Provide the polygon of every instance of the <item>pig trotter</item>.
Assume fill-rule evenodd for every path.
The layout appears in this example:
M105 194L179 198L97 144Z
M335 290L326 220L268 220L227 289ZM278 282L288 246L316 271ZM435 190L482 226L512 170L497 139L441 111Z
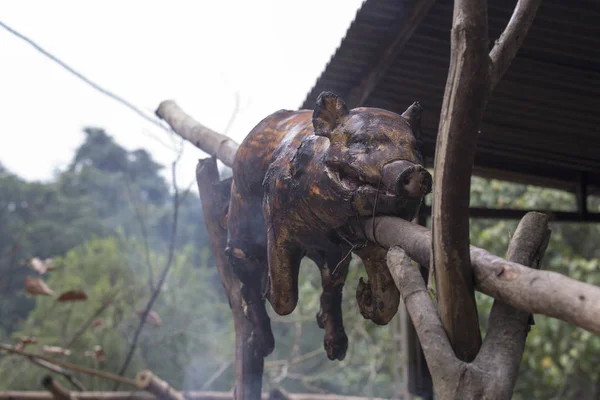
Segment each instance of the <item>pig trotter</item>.
M365 319L369 319L379 325L386 325L393 317L396 313L400 302L400 294L387 267L386 258L386 250L374 245L370 245L355 252L363 261L368 277L368 282L364 282L361 277L356 293L356 296L360 311Z
M243 309L246 316L251 322L253 327L248 344L253 348L257 356L267 357L274 349L274 338L271 327L270 320L267 313L265 305L265 301L260 294L260 289L254 285L246 285L242 283L242 289L241 287Z
M320 309L317 315L317 322L320 328L325 330L324 345L327 355L330 360L344 360L348 345L348 339L343 326L342 303L342 293L344 284L347 276L350 258L345 261L342 257L331 257L326 264L317 261L321 274L322 284L322 293L320 297Z

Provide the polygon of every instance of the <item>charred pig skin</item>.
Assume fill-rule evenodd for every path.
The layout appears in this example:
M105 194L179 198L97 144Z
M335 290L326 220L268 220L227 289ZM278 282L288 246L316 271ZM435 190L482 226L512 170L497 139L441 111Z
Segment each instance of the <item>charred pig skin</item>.
M341 360L345 357L348 340L344 331L341 306L342 294L352 251L363 260L369 281L360 281L356 296L362 316L378 324L386 325L397 312L400 296L386 265L384 249L364 241L362 234L352 229L352 220L382 215L392 215L411 220L415 216L424 196L431 191L432 177L422 166L423 161L417 145L422 107L416 102L401 115L381 109L361 107L349 110L341 99L333 93L323 91L317 99L314 110L279 111L265 118L248 135L237 152L233 168L233 180L228 215L228 253L235 272L241 281L246 315L255 324L256 330L252 337L263 357L273 351L274 341L265 305L266 298L278 314L287 315L295 309L298 299L298 273L301 259L306 256L313 260L320 269L322 280L321 306L317 318L318 325L325 330L324 346L329 358Z

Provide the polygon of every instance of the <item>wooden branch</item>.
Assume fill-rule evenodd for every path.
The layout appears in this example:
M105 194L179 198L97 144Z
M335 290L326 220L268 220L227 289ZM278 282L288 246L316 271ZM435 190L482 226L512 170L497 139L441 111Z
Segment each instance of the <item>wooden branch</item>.
M42 360L40 360L33 358L28 358L32 363L55 373L61 375L74 387L79 391L83 391L86 389L81 382L68 371L60 367Z
M455 356L441 321L429 296L420 271L412 266L412 262L400 247L392 247L388 253L388 266L403 297L422 344L427 361L430 367L436 390L440 399L510 399L515 383L528 329L528 314L514 309L498 301L495 302L486 339L475 360L471 363L462 362ZM537 213L530 213L522 220L510 244L508 254L511 259L531 264L539 264L549 237L547 216Z
M478 130L485 106L487 95L488 58L487 51L488 34L487 21L487 8L478 1L466 0L455 0L454 19L451 38L451 59L442 108L435 157L432 220L433 233L432 252L439 312L452 346L460 360L473 361L482 343L474 294L469 248L469 192Z
M185 400L185 397L179 392L172 388L169 384L157 377L149 370L143 370L138 373L135 380L138 387L156 396L157 399L162 400Z
M518 0L510 20L507 26L490 53L489 91L493 90L512 62L523 42L531 25L539 7L541 0Z
M94 321L97 318L112 304L114 303L114 300L117 295L118 294L114 293L109 298L103 301L101 305L84 323L72 337L71 339L67 341L63 347L67 349L69 348L81 337Z
M542 314L563 320L600 335L600 287L581 282L551 271L540 271L503 259L475 246L470 246L471 261L474 272L474 281L476 289L516 308L532 314ZM396 217L377 217L366 221L362 227L367 239L388 248L398 246L405 250L408 256L422 265L429 265L430 257L431 233L428 229Z
M496 373L494 378L486 387L498 398L511 398L517 378L531 319L531 314L521 311L499 300L495 300L489 316L488 332L475 362L489 372L498 369L503 373ZM508 261L515 262L535 268L539 268L550 237L550 231L548 227L548 218L545 214L531 212L527 214L520 222L510 241L506 257Z
M0 344L0 350L5 351L9 353L16 354L32 359L36 359L45 361L51 364L65 368L74 371L90 375L96 376L116 382L123 383L132 386L136 386L135 380L92 368L80 366L66 361L54 359L44 355L32 353L16 349L13 347L8 345Z
M250 400L259 399L261 395L264 364L264 359L256 354L253 343L250 339L254 327L244 313L241 291L241 284L224 252L227 241L227 235L224 223L224 211L229 199L231 181L220 182L215 156L198 162L196 173L201 202L208 234L216 261L218 270L232 310L236 335L236 381L235 400Z
M453 392L457 382L457 378L460 374L460 368L464 368L464 363L457 359L434 304L432 302L420 271L412 265L410 260L405 251L398 247L393 247L388 251L387 263L395 283L401 293L408 312L415 328L425 355L437 393L446 393Z
M475 0L455 0L454 5L453 27L451 37L451 57L440 120L436 150L434 172L434 199L432 213L433 238L432 243L432 255L440 315L457 356L464 361L472 361L477 354L481 341L473 288L469 246L469 213L470 185L478 132L489 95L510 64L525 37L541 0L519 0L512 18L491 54L488 53L487 1Z
M87 392L72 392L71 394L73 399L84 400L154 400L157 398L150 393L144 391L132 392L120 391L122 392L112 392L89 391ZM0 391L0 400L52 400L54 399L51 393L44 391ZM294 393L288 393L290 400L386 400L381 398L346 396L331 394L316 394ZM232 400L234 395L230 392L192 391L190 392L185 392L185 398L189 400ZM265 400L269 399L269 393L262 393L261 399Z
M180 202L180 197L176 179L176 167L181 155L181 151L172 164L172 184L174 192L173 197L173 215L171 225L169 244L166 262L162 270L158 282L145 306L144 310L140 316L140 320L134 334L124 361L118 373L121 376L125 374L135 352L139 338L154 304L161 292L164 284L172 266L175 258L175 247L176 243L178 222ZM116 382L112 390L117 390L120 383Z
M71 400L71 395L70 397L69 391L62 387L59 382L55 381L51 376L45 376L42 380L42 386L48 390L51 394L54 400Z
M177 134L211 156L215 156L229 167L233 166L235 154L239 145L234 141L228 137L212 130L201 124L188 115L172 100L166 100L161 103L155 113L160 118L166 121Z

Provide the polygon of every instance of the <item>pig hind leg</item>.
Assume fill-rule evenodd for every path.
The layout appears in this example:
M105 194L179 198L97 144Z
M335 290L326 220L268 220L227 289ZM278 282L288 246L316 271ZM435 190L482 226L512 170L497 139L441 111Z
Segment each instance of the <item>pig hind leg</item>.
M348 339L343 325L342 304L342 293L348 272L350 258L345 254L336 253L322 258L313 258L320 270L322 283L322 292L320 298L320 309L317 315L317 322L320 328L325 329L324 345L327 355L330 360L344 360L348 345Z
M393 317L396 313L399 306L400 298L400 294L395 284L387 266L387 250L378 246L373 245L369 245L354 252L362 259L369 279L366 283L361 277L357 289L356 296L360 311L363 317L370 320L379 325L386 325Z

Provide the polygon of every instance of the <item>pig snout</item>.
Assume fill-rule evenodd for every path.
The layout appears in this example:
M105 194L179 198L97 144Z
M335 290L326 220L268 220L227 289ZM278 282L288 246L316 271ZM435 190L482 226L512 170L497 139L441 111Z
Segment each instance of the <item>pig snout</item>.
M417 198L422 197L431 192L432 184L432 178L428 171L420 165L404 160L389 162L383 168L383 173L382 182L390 192L394 193L400 196L406 196L410 198Z

